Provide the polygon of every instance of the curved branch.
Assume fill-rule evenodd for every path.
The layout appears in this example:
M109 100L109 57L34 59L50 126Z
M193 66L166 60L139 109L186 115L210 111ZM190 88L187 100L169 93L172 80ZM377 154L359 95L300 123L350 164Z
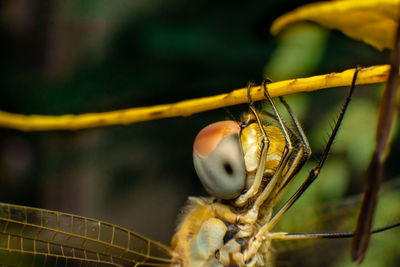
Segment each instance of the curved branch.
M112 125L124 125L144 121L181 116L186 117L193 114L224 107L245 103L247 102L247 88L241 88L226 94L182 101L170 104L134 108L98 113L88 113L75 115L71 114L57 116L35 115L26 115L10 113L4 111L0 111L0 127L10 128L25 131L71 130L90 128ZM268 84L269 94L273 97L302 92L309 92L326 88L345 86L350 86L355 69L354 68L338 73L333 73L305 78L294 79L276 82ZM366 84L386 82L390 68L389 64L364 68L359 71L358 78L356 84ZM252 88L252 100L257 101L264 99L263 89L259 86Z

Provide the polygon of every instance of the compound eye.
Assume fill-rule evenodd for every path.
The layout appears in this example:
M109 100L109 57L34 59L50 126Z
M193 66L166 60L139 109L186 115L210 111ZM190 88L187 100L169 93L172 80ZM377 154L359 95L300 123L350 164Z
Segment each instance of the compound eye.
M246 181L246 173L244 160L240 140L240 127L235 121L222 121L209 125L200 131L195 140L193 150L194 165L197 173L205 189L212 195L222 199L233 199L240 195L244 189Z

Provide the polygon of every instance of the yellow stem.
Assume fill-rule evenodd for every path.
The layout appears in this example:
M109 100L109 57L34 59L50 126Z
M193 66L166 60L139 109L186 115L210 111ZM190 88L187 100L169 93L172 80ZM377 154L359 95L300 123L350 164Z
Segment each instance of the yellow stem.
M182 101L176 103L144 107L140 107L99 113L88 113L76 115L71 114L56 116L34 115L26 115L9 113L4 111L0 111L0 127L10 128L25 131L66 130L73 130L111 125L123 125L138 122L173 117L181 116L185 117L197 113L247 102L247 88L241 88L225 94ZM342 86L350 86L355 69L349 69L340 73L333 73L303 78L287 80L268 84L269 94L273 97L302 92L309 92L321 89ZM360 69L356 84L366 84L386 82L390 67L389 65L381 65ZM251 90L253 100L258 101L264 99L263 89L258 85Z

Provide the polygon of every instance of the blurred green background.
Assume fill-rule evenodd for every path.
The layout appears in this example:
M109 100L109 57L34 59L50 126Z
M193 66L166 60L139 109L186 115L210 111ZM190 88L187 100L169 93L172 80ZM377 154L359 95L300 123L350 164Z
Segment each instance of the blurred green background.
M315 25L305 24L289 28L277 37L269 35L269 27L276 17L308 2L304 1L216 1L102 0L71 1L5 0L0 3L1 21L0 34L2 43L0 67L1 83L0 109L11 112L27 114L59 114L109 111L124 108L169 103L192 98L213 95L244 87L250 81L261 82L266 75L274 80L294 78L345 70L352 67L387 63L388 52L378 52L369 46L350 39L336 31L329 31ZM197 132L209 123L229 118L228 114L222 109L187 117L153 121L124 126L117 126L76 131L60 131L27 133L1 128L0 133L0 201L67 212L112 222L167 244L172 236L180 210L188 196L207 195L198 181L192 163L192 143ZM318 203L336 201L361 192L363 175L373 148L376 111L381 85L358 87L340 132L320 178L297 204L299 209ZM303 178L320 156L348 89L344 88L291 96L287 98L302 122L314 152L311 162L298 177ZM395 266L399 264L399 248L393 240L398 240L399 230L392 230L388 237L377 239L384 252L377 252L378 258L368 254L365 266ZM394 179L400 172L397 162L400 152L400 142L395 138L385 173L385 179ZM310 254L299 252L306 259L295 260L295 266L318 266L329 257L312 249ZM335 247L333 256L337 261L328 260L328 264L340 266L349 261L348 250ZM381 225L400 217L398 208L391 213L383 216ZM247 110L246 104L228 109L238 117ZM399 207L398 190L385 206ZM313 225L314 221L306 217L306 224ZM286 258L282 262L290 267L290 259ZM316 262L306 263L307 258L315 258ZM290 220L295 224L300 224L296 218ZM380 256L390 254L387 260Z

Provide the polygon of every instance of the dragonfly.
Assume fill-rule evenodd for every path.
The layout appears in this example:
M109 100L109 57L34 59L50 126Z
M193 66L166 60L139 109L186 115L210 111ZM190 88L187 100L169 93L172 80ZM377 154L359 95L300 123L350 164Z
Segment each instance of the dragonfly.
M269 96L266 82L263 87L266 98L273 112L261 112L257 111L250 97L251 85L248 90L250 113L243 122L225 121L214 123L201 130L195 139L193 149L194 166L203 185L212 197L205 198L190 198L171 243L171 247L159 243L124 228L98 220L64 213L9 204L0 204L0 263L15 266L73 266L77 265L100 266L269 266L273 264L272 241L277 240L317 239L340 237L351 237L353 233L307 233L293 234L273 230L275 226L318 176L322 168L351 98L357 76L356 72L350 89L338 119L319 162L311 171L301 186L283 205L280 209L275 210L277 204L282 198L285 192L311 154L311 149L304 131L287 102L283 98L279 99L289 116L292 126L284 121L274 102ZM396 225L377 230L385 230Z

